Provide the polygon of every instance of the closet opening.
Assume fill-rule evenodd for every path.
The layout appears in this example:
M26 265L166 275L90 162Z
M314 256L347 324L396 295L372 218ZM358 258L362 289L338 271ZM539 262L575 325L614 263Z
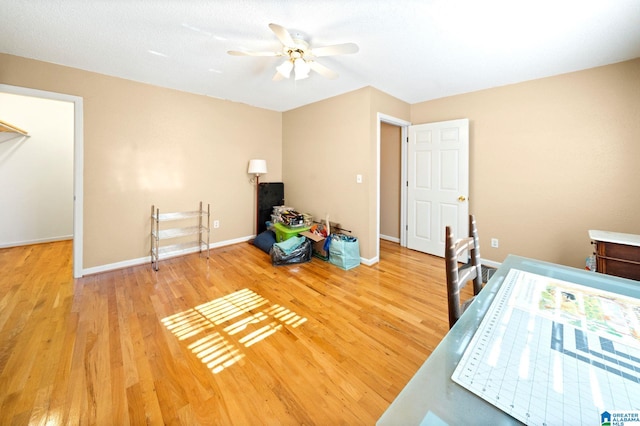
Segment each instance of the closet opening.
M0 229L0 247L7 247L73 239L73 277L78 278L83 275L82 243L83 229L83 103L81 97L27 88L0 84L0 119L25 130L27 134L0 140L0 180L13 183L0 189L0 203L8 207L3 211Z

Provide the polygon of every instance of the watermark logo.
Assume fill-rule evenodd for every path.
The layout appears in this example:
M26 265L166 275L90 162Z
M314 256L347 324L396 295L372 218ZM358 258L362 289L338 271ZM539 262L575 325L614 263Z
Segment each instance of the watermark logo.
M601 426L640 426L640 411L604 411L601 415L600 422Z

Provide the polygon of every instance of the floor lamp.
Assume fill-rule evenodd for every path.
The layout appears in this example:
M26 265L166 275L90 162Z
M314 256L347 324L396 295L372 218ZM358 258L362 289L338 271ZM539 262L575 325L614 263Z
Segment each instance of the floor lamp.
M248 169L248 173L255 175L256 193L256 225L255 232L257 237L259 226L259 202L258 198L259 188L259 178L260 174L267 174L267 167L266 160L256 159L252 159L249 163Z

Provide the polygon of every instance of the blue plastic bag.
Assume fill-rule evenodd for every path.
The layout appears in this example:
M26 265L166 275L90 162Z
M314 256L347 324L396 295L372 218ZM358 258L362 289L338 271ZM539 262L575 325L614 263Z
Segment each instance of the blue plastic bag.
M359 243L357 238L352 236L341 234L332 234L330 239L329 250L329 262L345 270L351 269L360 265Z

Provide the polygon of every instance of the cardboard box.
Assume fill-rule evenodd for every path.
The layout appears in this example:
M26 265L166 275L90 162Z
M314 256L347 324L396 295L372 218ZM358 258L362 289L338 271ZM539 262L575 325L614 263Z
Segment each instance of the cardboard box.
M316 234L309 231L305 231L298 234L308 238L312 241L312 245L313 255L325 261L329 259L329 253L324 250L324 245L326 238Z

